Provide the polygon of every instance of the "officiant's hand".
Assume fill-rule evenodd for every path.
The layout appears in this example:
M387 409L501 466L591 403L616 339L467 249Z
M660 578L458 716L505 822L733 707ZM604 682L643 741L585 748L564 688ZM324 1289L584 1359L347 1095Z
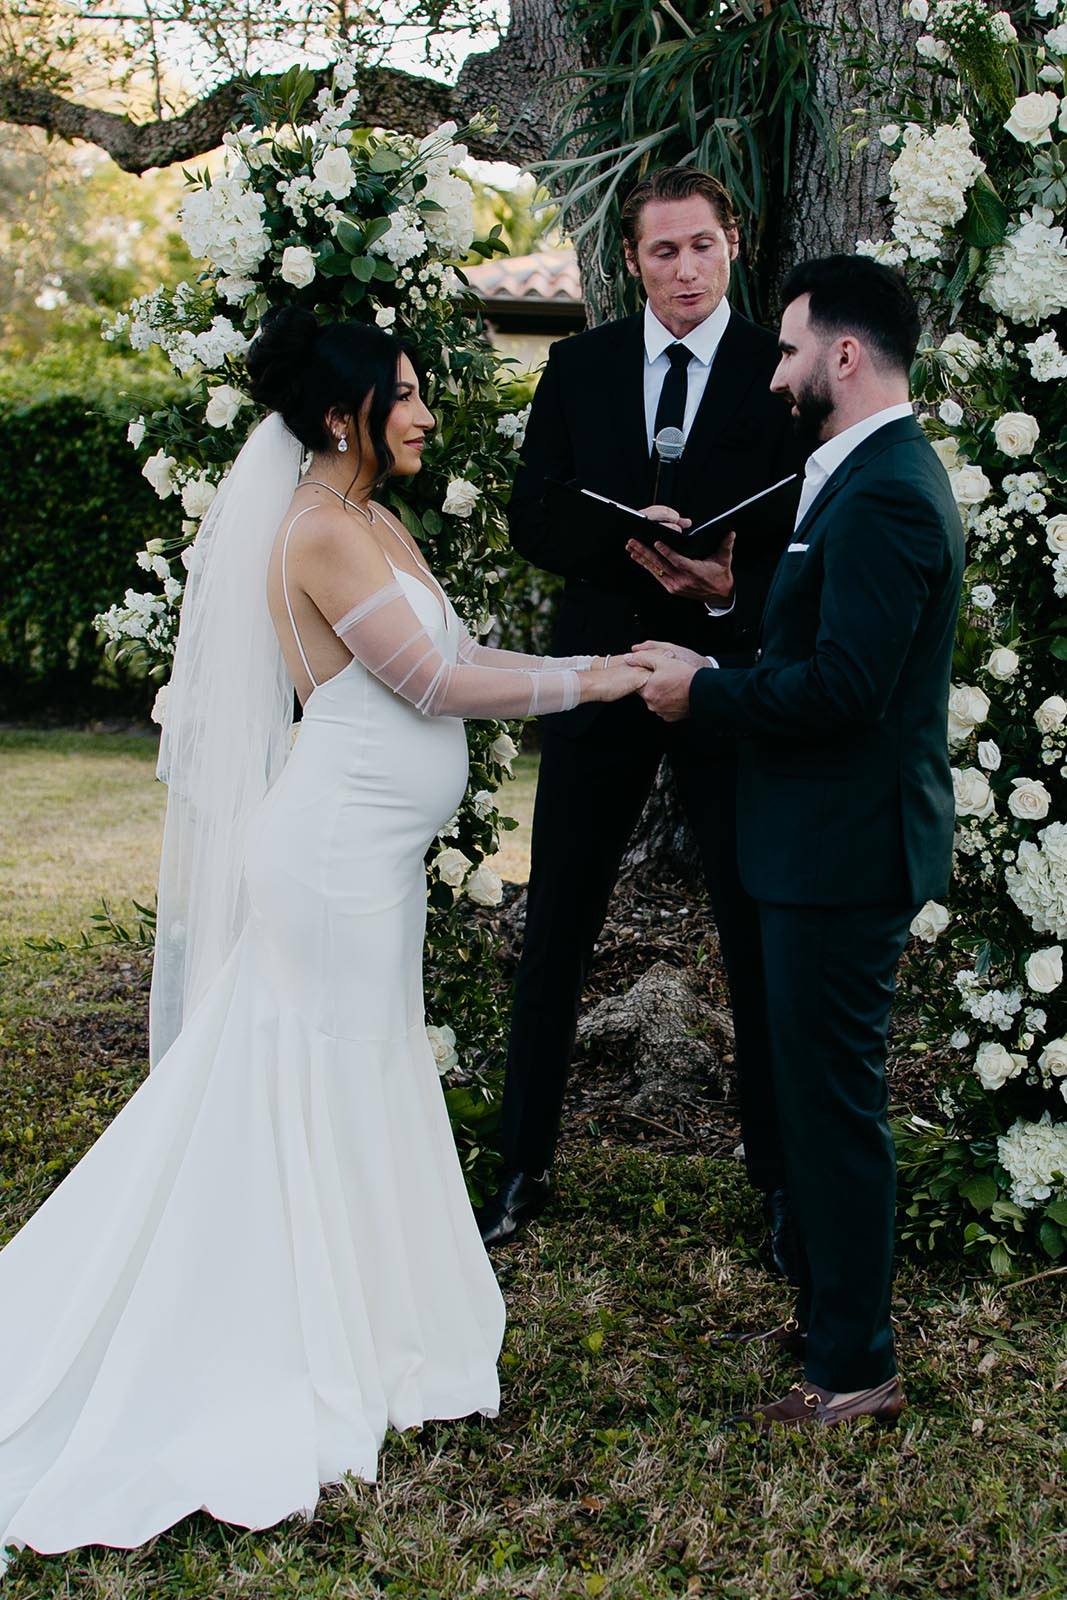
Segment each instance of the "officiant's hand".
M732 570L732 556L736 535L730 532L712 556L702 559L689 559L660 541L651 549L636 540L628 541L626 549L633 560L652 574L671 595L719 604L729 604L733 597L734 581Z
M646 519L658 522L670 527L680 533L692 526L692 520L683 516L673 508L659 504L642 508L641 513Z

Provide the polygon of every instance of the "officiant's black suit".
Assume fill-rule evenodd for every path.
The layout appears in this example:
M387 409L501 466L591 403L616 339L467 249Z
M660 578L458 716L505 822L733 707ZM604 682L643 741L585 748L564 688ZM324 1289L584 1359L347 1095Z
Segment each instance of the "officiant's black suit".
M736 860L736 742L729 735L712 741L683 724L668 728L635 697L609 705L587 704L543 722L524 947L517 978L502 1120L502 1156L510 1168L538 1174L551 1164L583 982L624 852L663 756L668 756L702 858L732 992L744 1143L750 1179L765 1191L783 1187L784 1173L772 1092L755 908L740 886ZM702 603L670 596L625 554L623 535L616 556L604 561L580 520L567 524L545 513L545 480L572 481L638 509L654 502L655 476L648 449L644 395L645 350L640 314L555 343L536 392L509 511L512 544L534 565L565 577L552 650L559 655L623 653L643 639L669 639L740 665L752 660L764 594L791 527L794 501L781 498L759 534L737 537L737 605L729 616L711 620ZM733 310L724 331L667 502L698 523L796 470L787 406L767 389L778 358L775 338Z
M881 427L857 446L823 485L784 553L767 600L759 665L740 671L700 670L690 689L691 725L715 743L724 731L740 735L739 844L742 882L759 903L775 1082L784 1140L790 1202L808 1267L797 1315L808 1328L806 1375L813 1383L838 1392L875 1387L896 1371L889 1314L895 1191L894 1151L886 1119L885 1046L895 967L916 909L948 888L955 808L947 749L947 700L964 557L960 520L946 474L913 418L903 417Z

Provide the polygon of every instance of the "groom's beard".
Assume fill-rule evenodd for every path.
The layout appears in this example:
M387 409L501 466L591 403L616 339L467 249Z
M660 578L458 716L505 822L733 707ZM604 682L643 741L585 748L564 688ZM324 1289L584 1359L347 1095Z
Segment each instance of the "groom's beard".
M793 401L798 414L793 419L795 433L805 448L812 448L825 440L824 425L834 412L834 396L824 367L813 372L804 386L793 392Z

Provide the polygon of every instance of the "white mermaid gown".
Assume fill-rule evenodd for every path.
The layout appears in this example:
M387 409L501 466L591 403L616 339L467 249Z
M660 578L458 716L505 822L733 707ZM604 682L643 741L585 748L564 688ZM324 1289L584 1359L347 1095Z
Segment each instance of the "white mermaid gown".
M356 660L311 694L293 755L252 822L245 864L253 912L236 950L168 1052L103 1135L0 1256L0 1547L26 1544L45 1554L93 1543L132 1548L200 1507L226 1522L257 1528L314 1508L320 1488L348 1474L372 1481L385 1429L497 1410L504 1305L471 1212L424 1023L421 964L426 902L424 852L465 792L468 749L458 716L424 717ZM463 628L433 590L407 572L396 574L404 599L445 662L455 662Z

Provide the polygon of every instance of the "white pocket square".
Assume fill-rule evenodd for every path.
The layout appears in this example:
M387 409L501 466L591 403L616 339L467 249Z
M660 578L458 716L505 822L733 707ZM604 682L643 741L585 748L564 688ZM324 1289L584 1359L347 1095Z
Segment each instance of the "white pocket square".
M787 548L787 553L799 553L807 551L810 546L806 543L791 543Z

